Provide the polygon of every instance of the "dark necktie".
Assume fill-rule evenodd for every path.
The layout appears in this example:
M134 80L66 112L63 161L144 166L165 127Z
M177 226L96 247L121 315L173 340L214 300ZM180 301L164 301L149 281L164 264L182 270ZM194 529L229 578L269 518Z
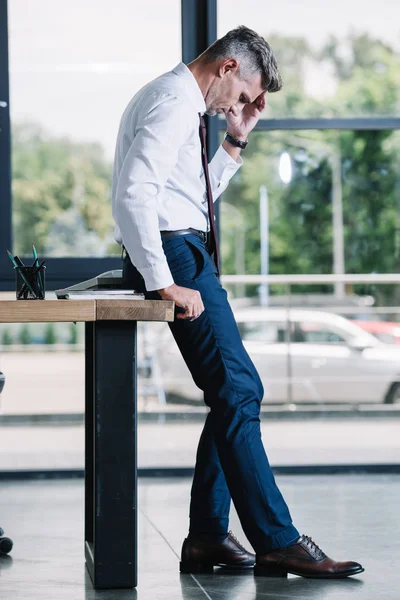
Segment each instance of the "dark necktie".
M220 276L219 259L219 252L217 234L214 216L214 205L208 167L208 160L206 146L206 128L205 121L202 115L199 112L200 122L200 137L202 149L202 161L206 185L206 189L210 227L210 234L211 238L210 243L210 250L214 252L214 261L216 265L218 278Z

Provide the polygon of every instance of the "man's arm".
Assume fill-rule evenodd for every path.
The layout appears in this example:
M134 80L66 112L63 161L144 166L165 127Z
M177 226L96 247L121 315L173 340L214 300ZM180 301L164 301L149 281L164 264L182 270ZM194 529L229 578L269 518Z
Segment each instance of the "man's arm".
M214 201L221 195L228 185L231 178L243 163L240 155L241 149L232 145L225 140L218 149L209 165L210 177ZM233 137L242 141L247 141L248 134L252 131L259 119L266 105L266 93L263 92L251 103L235 106L232 112L225 113L227 125L227 130Z
M135 265L143 277L148 291L156 290L173 285L173 279L163 249L159 228L157 206L159 196L163 193L166 182L177 162L179 149L183 144L189 133L189 127L185 125L184 113L185 109L183 102L174 97L170 97L151 110L138 124L135 136L122 165L118 178L113 206L115 219L120 230L124 244L130 256L135 258Z
M228 144L224 141L217 150L209 165L209 171L211 187L214 201L220 196L227 187L231 178L235 174L242 164L243 162L240 157L240 152L237 152L238 148L231 146L233 152L225 146ZM201 176L205 186L204 173Z

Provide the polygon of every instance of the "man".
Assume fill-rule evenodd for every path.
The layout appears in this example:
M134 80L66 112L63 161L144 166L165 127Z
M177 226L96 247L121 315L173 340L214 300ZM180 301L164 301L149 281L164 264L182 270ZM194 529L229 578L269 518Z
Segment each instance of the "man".
M259 413L264 391L259 376L242 343L226 294L219 281L218 251L212 203L224 190L242 163L240 155L266 104L266 93L280 90L281 80L273 52L263 38L242 25L228 33L187 66L183 63L148 84L133 97L122 115L116 148L112 192L116 239L126 250L123 267L124 284L145 293L147 298L173 300L176 305L176 317L170 328L195 382L204 392L205 403L211 408L199 443L191 495L189 534L182 547L181 572L212 572L214 564L238 568L254 568L257 575L286 577L288 573L312 577L344 578L364 571L357 562L338 563L327 557L309 537L300 535L294 526L287 506L275 482L261 439ZM227 124L226 138L208 166L205 150L204 112L211 116L223 113ZM256 552L256 557L244 549L227 528L231 497L247 537Z

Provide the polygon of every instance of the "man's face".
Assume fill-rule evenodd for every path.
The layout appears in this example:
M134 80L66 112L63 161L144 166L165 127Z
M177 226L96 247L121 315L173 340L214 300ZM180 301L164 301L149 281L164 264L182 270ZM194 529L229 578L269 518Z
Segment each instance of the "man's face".
M217 114L231 112L236 115L241 112L246 103L251 103L264 91L261 85L261 73L254 74L249 81L239 78L237 69L228 68L225 70L221 69L219 78L218 76L210 87L205 99L206 105L206 114L213 116Z

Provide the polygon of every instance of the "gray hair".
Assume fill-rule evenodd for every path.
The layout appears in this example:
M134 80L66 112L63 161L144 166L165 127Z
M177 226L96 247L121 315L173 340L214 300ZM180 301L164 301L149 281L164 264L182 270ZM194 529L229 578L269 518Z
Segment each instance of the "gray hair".
M239 64L239 76L243 79L248 80L254 73L260 73L262 78L262 87L269 92L276 92L280 90L283 84L279 71L274 53L268 43L259 35L254 31L242 25L230 31L224 36L212 44L201 56L206 63L225 58L234 58L238 60Z

